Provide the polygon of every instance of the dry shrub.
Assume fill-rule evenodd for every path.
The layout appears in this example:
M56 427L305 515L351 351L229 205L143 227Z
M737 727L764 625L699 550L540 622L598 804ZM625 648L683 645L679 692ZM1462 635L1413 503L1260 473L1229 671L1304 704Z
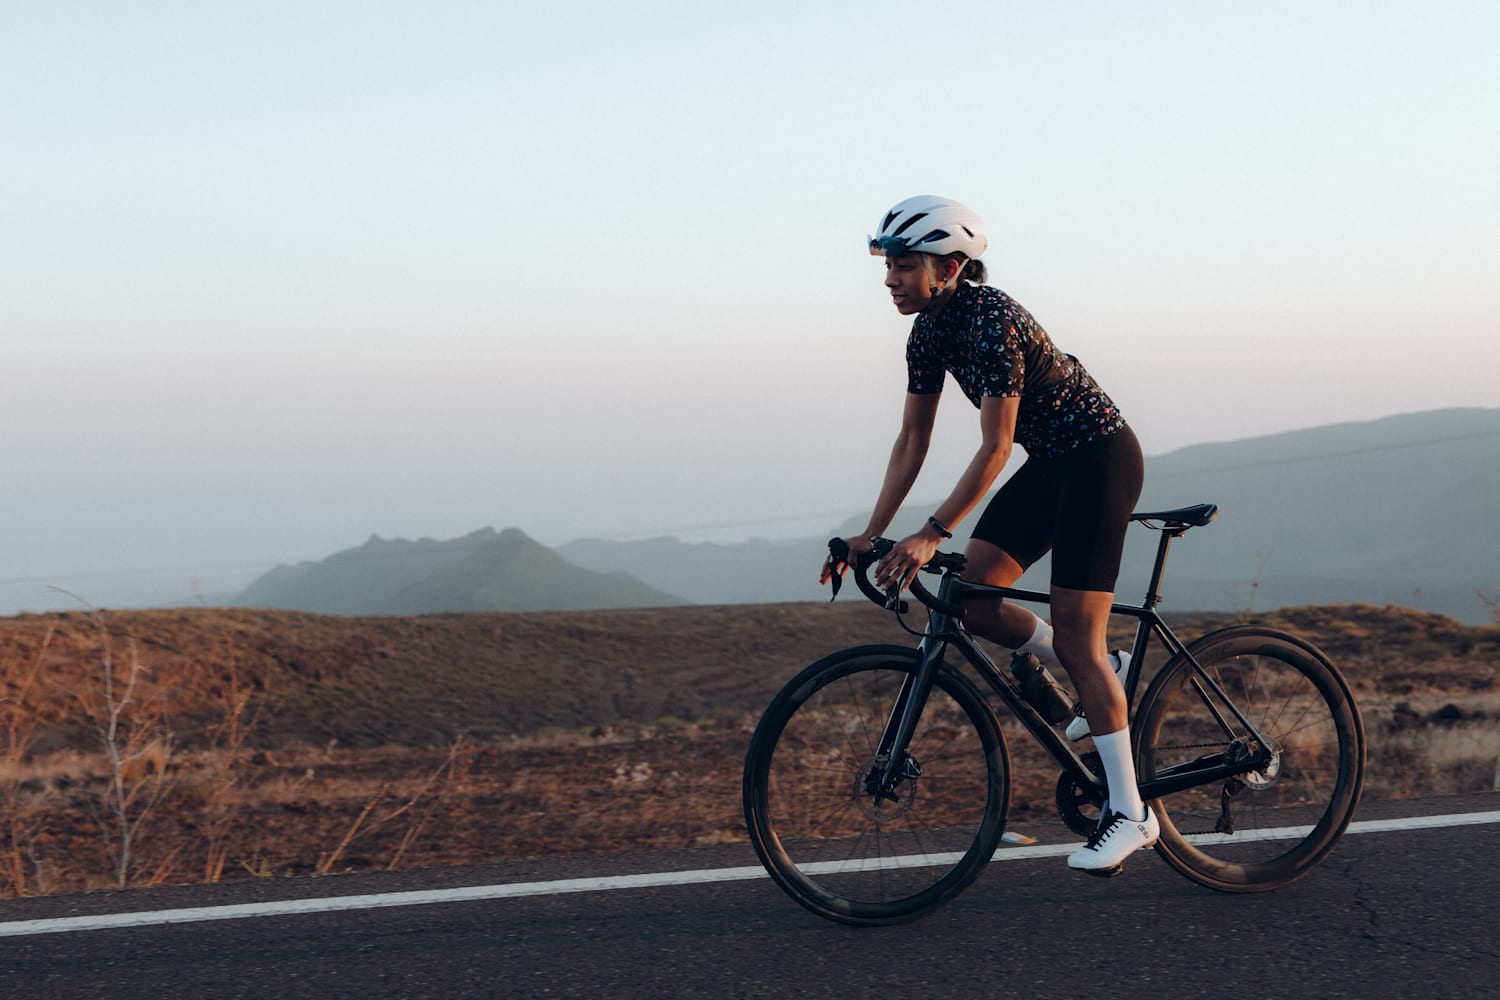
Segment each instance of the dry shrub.
M1471 694L1455 702L1449 693L1431 692L1396 701L1389 706L1366 711L1368 735L1367 794L1382 798L1458 794L1500 790L1500 693L1488 691Z
M256 689L264 687L263 683L252 686L242 683L236 660L225 639L223 660L226 672L222 682L210 690L215 707L214 720L208 728L208 750L202 756L199 779L194 786L200 794L198 805L199 827L205 842L203 879L215 883L222 878L231 853L228 836L244 803L242 784L243 767L248 741L268 701L256 697Z
M1489 613L1496 625L1500 625L1500 591L1497 591L1496 596L1492 596L1482 589L1476 588L1476 594Z
M154 688L134 635L126 634L124 663L117 658L114 639L104 612L94 610L89 616L97 638L94 671L68 691L78 703L83 717L94 732L106 762L105 786L95 790L91 805L106 852L110 858L116 887L123 888L138 874L143 861L137 852L157 809L172 785L173 740L161 706L160 691ZM173 850L145 876L149 885L167 878L176 855Z
M1434 725L1388 734L1370 767L1367 789L1373 796L1385 798L1461 794L1495 790L1495 776L1500 773L1500 736L1492 719L1450 726Z
M0 851L0 890L16 896L46 892L45 875L38 853L38 842L45 824L45 784L38 781L25 767L36 741L36 719L30 704L47 650L55 634L55 627L49 627L29 665L15 683L8 684L5 696L0 699L0 720L4 743L0 747L0 800L4 809L4 844Z
M386 866L389 871L398 867L454 787L462 784L473 762L473 752L460 735L450 747L443 762L424 779L400 789L394 782L383 782L366 803L347 832L334 850L320 858L314 874L327 874L333 869L364 826L366 835L375 835L404 818L402 834Z

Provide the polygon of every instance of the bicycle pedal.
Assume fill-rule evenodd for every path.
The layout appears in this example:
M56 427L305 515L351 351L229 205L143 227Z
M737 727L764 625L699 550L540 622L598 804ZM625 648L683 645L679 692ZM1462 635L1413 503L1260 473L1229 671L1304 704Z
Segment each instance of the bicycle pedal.
M1119 875L1123 873L1123 865L1116 865L1110 868L1096 869L1081 869L1091 876L1102 878L1111 878Z

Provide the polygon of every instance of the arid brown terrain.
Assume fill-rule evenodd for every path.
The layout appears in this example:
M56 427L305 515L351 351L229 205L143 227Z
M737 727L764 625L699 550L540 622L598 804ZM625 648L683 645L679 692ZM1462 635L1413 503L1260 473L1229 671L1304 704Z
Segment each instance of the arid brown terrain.
M889 615L852 598L837 604L740 605L587 612L442 614L412 617L348 618L258 610L195 609L43 615L0 619L0 894L16 895L115 885L315 874L376 868L452 865L548 854L691 846L744 840L738 785L744 748L759 711L794 670L824 654L859 642L911 642ZM1310 636L1342 667L1361 702L1370 747L1367 797L1490 790L1500 778L1500 627L1475 628L1405 608L1333 605L1256 616ZM1010 743L1014 768L1013 819L1049 818L1056 772L1018 731ZM1185 639L1225 623L1231 615L1174 618Z

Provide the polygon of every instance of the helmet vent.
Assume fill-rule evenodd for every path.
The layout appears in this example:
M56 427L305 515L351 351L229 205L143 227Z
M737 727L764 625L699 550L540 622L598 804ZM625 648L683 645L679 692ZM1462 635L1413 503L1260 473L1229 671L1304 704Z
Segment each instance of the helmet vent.
M919 213L914 215L899 226L891 235L900 236L909 228L917 222L926 217L928 213Z

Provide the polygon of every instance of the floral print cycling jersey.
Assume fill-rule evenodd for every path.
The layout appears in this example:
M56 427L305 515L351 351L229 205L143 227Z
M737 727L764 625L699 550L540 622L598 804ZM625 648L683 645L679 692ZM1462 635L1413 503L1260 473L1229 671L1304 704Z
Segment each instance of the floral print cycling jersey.
M945 372L951 372L967 397L978 407L984 397L1021 397L1014 439L1032 456L1051 459L1113 434L1126 425L1117 407L1075 358L1058 351L1048 335L1026 309L998 288L961 284L937 318L918 315L907 343L908 392L929 395L942 391Z

